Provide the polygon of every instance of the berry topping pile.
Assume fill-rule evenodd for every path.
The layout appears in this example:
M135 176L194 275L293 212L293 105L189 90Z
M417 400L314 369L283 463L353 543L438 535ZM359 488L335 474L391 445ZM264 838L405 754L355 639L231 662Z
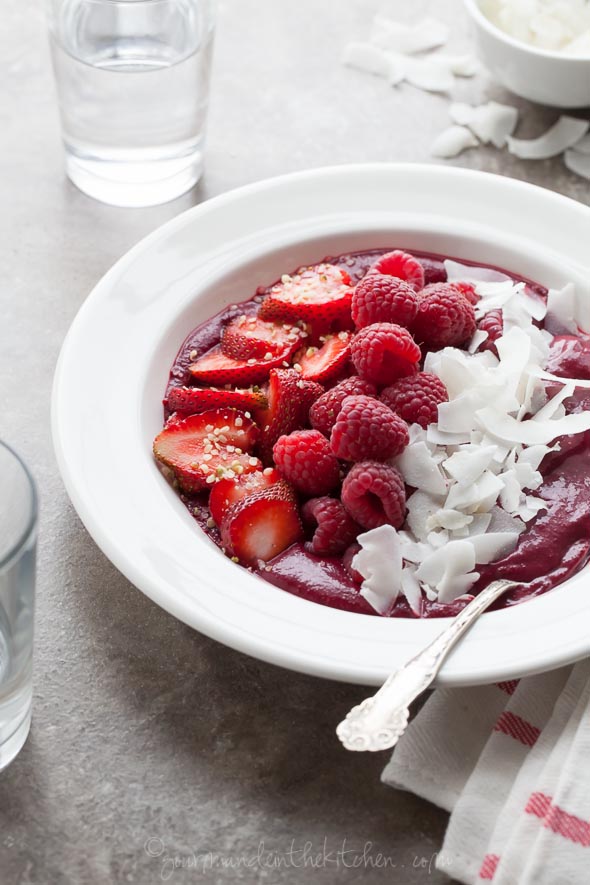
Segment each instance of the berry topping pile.
M560 433L581 431L588 419L569 421L557 391L555 404L539 391L551 337L539 324L547 308L544 298L509 278L478 277L475 269L395 250L358 265L345 258L301 268L258 293L254 300L228 309L216 318L215 335L191 335L179 357L164 400L167 422L154 441L154 455L193 513L205 514L207 531L230 558L266 577L292 549L312 563L322 563L331 582L348 581L346 593L362 593L376 611L390 615L398 591L404 595L406 610L420 615L427 604L448 605L466 593L480 575L473 568L513 549L523 525L545 507L540 499L527 493L540 487L539 463ZM376 565L389 555L399 588L392 597L378 586ZM558 293L555 310L566 316L566 298ZM292 568L286 559L281 575Z

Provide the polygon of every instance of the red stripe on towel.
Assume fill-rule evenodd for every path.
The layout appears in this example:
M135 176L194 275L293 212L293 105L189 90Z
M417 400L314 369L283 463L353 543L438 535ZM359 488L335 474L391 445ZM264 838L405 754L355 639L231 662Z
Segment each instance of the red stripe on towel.
M510 680L506 681L497 683L497 687L508 695L512 695L518 686L519 680Z
M509 711L504 711L500 716L494 727L494 731L498 731L512 737L527 746L532 747L540 735L540 730L516 714Z
M483 880L492 880L494 876L497 866L500 860L500 856L493 854L487 854L484 858L479 873L479 878Z
M568 813L559 807L552 804L552 798L542 793L532 793L524 811L538 817L543 820L543 826L560 835L584 847L590 847L590 822Z

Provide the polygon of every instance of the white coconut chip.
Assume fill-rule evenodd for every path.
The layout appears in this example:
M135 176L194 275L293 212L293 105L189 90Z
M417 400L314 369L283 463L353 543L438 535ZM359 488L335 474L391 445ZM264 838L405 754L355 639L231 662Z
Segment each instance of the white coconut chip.
M479 576L478 572L473 572L475 564L475 550L473 544L469 541L459 540L450 542L434 552L421 563L416 572L416 577L430 586L437 589L439 602L448 603L460 596L473 585Z
M499 282L512 281L510 277L500 271L489 268L468 266L447 258L444 262L448 282L467 282L471 283L490 282Z
M470 445L462 447L443 462L444 469L459 485L470 485L478 480L491 463L496 451L496 446Z
M545 133L539 138L528 140L518 139L511 137L507 137L508 150L514 155L523 159L534 159L539 160L554 157L576 144L588 131L590 127L590 121L564 115Z
M361 71L386 78L390 78L393 66L392 58L388 53L370 43L360 42L351 42L345 46L342 58L343 64Z
M443 56L449 65L451 71L457 76L468 78L475 76L480 71L480 65L478 59L473 54L465 54L458 56L451 56L447 55Z
M436 496L447 494L447 484L426 442L420 441L415 443L410 443L399 457L394 462L396 466L401 472L406 484Z
M514 531L481 534L472 537L469 542L473 545L475 553L475 560L476 564L487 564L500 558L511 552L515 547L519 537L519 533Z
M479 142L470 129L459 125L454 125L449 127L439 134L432 143L430 151L432 156L447 159L460 155L464 150L478 146Z
M401 589L411 608L416 614L420 615L422 610L422 593L420 583L416 576L416 569L411 566L405 566L402 571L401 580Z
M547 300L547 312L549 316L553 317L563 326L566 331L577 332L577 300L575 287L572 283L568 283L561 290L553 289L549 289Z
M464 103L453 103L450 108L450 115L452 120L459 125L468 127L482 143L491 143L498 148L503 148L506 144L508 136L511 136L515 129L518 121L518 110L514 107L492 101L475 107Z
M426 541L429 531L427 528L428 519L441 508L441 500L421 491L415 491L407 500L407 508L408 512L406 521L408 526L416 538L420 541Z
M391 525L384 525L361 535L356 539L362 548L352 560L352 565L364 578L360 593L374 609L384 615L395 601L402 587L402 560L401 545L396 531Z
M441 22L432 18L421 19L410 26L394 20L378 13L374 18L370 39L374 45L386 50L406 54L411 54L428 51L439 47L448 41L449 34L449 28Z
M590 429L590 411L566 415L558 419L539 421L532 420L520 421L491 407L487 407L476 412L479 423L492 434L507 443L530 445L546 444L561 436L584 432Z
M489 337L489 333L484 330L477 329L472 338L469 344L467 349L470 354L475 353L479 348Z
M427 56L422 58L407 58L407 64L405 78L407 82L416 87L425 91L439 93L450 92L454 86L455 80L450 63L442 56Z
M532 519L537 516L540 511L548 509L547 504L542 500L533 496L525 496L524 502L518 507L518 515L524 522L528 522Z
M587 134L574 145L571 150L582 154L590 156L590 134Z
M577 175L586 179L590 179L590 153L584 153L575 148L571 148L565 151L564 158L564 163L569 170Z

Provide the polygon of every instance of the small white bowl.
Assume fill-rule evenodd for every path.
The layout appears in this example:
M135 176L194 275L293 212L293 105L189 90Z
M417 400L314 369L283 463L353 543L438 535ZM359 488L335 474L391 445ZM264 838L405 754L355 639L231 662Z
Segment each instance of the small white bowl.
M464 0L466 9L473 23L480 56L483 62L502 84L517 95L538 103L564 108L578 108L590 106L590 58L573 57L557 52L540 49L515 39L494 25L482 11L482 0Z

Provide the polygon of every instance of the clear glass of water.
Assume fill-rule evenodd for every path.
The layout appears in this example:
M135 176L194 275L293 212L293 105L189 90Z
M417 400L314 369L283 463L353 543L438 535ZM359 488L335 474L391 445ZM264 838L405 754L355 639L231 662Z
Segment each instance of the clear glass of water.
M60 110L68 176L82 191L101 201L120 206L139 207L166 202L189 190L201 177L214 26L214 0L49 0L50 39Z
M22 461L11 448L0 441L0 770L6 767L20 751L28 735L31 716L33 631L34 623L35 569L37 510L37 495L33 479Z

